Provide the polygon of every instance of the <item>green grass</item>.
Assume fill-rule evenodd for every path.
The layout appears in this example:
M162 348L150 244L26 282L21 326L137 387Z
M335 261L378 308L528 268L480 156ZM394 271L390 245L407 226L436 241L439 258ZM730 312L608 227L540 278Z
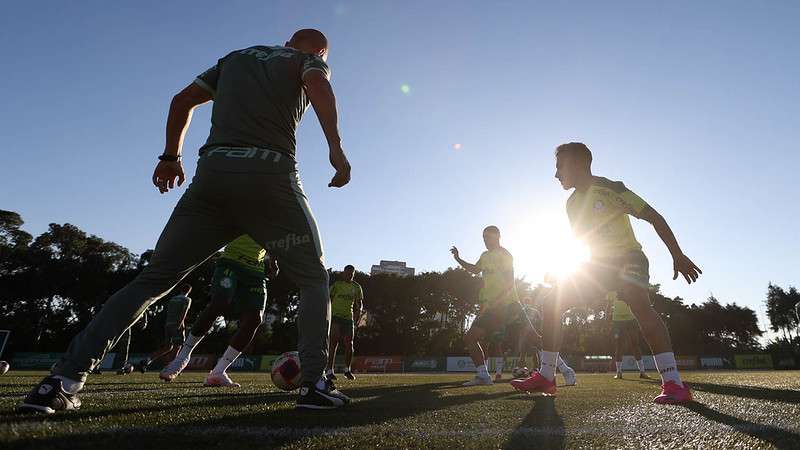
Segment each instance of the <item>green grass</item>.
M693 385L696 403L686 406L660 406L650 403L659 385L630 376L625 381L612 380L610 374L579 374L577 387L561 387L556 398L519 394L504 383L489 386L466 388L459 387L471 374L362 375L354 382L339 381L339 388L353 397L353 405L337 411L294 411L293 395L274 389L267 373L235 373L231 375L244 386L239 389L215 389L202 387L203 373L186 373L171 385L159 382L156 374L120 376L109 374L94 376L82 395L83 409L47 417L15 414L11 409L43 373L12 372L0 377L0 448L140 449L147 450L166 447L239 449L284 446L291 448L610 448L639 447L746 448L800 448L800 372L687 372L684 378Z

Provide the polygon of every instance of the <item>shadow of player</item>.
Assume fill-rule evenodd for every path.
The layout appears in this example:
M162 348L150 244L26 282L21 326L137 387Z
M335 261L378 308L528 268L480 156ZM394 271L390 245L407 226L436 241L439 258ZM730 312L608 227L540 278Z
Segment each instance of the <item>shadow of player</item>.
M800 404L800 391L792 390L778 389L756 386L728 385L698 382L693 382L688 384L693 390L715 394L760 400L774 401L786 403Z
M769 443L780 449L797 448L800 441L800 434L770 425L762 424L750 421L726 414L699 403L693 402L681 406L702 416L708 419L728 426L740 432Z
M555 408L554 397L538 396L533 397L534 405L532 409L512 433L504 445L503 449L541 448L548 449L565 447L565 437L566 433L563 421Z

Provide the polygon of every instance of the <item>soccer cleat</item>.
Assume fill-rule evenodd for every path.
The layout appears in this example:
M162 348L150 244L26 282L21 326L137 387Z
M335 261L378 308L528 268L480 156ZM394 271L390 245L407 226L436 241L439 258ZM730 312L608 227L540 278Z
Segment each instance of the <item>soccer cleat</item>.
M81 402L77 395L69 393L63 390L62 380L49 376L41 381L25 398L16 408L18 412L40 413L51 414L61 410L76 410L80 408Z
M235 382L230 378L226 372L224 372L221 374L217 374L210 372L206 378L203 386L210 387L233 387L237 388L242 386L240 384Z
M326 374L326 379L330 381L334 381L338 379L337 378L333 372Z
M462 386L466 387L482 385L493 385L493 381L492 381L491 377L483 377L476 375L473 379L462 384Z
M325 382L329 393L334 396L340 399L346 405L351 403L351 399L346 395L337 389L333 382L334 381L326 380Z
M576 386L577 384L577 380L575 371L572 368L561 373L564 378L566 387L567 386Z
M98 367L95 368L89 371L90 374L95 375L100 375L102 374L102 370Z
M172 361L164 368L163 368L159 374L159 378L166 382L170 382L174 380L187 366L190 360L189 358L181 359L176 358Z
M350 371L345 371L344 374L345 378L346 378L350 380L355 380L355 378L354 374Z
M645 372L640 372L639 377L641 379L651 379L650 375L649 377Z
M554 380L548 380L537 371L532 374L532 376L526 379L519 379L510 381L510 384L516 389L521 391L534 393L536 392L540 392L545 395L554 395L556 392L556 385Z
M296 409L334 409L344 406L344 401L332 392L330 390L330 384L326 383L326 389L318 389L314 382L305 383L301 386L296 404Z
M691 391L686 383L679 385L672 381L668 381L662 385L662 392L654 399L654 403L661 404L679 404L693 401Z
M138 364L136 365L136 369L143 373L143 374L147 372L148 366L150 362L147 360L142 359L144 360L140 360Z
M613 378L616 379L623 379L623 373L621 372L617 372Z

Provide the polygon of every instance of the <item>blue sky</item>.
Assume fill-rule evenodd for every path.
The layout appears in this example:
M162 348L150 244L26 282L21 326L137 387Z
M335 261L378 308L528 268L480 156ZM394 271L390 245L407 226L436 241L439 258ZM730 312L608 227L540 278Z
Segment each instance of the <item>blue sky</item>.
M332 43L330 58L345 147L353 166L353 182L341 191L325 187L332 174L316 118L310 110L297 136L302 177L322 231L329 266L351 263L366 271L381 259L401 259L420 270L441 270L453 264L448 249L457 244L466 260L476 260L482 248L481 229L494 223L504 231L504 243L517 258L517 271L538 282L546 265L548 243L567 226L563 208L567 195L554 179L553 147L565 141L582 140L595 152L595 173L624 182L667 217L686 253L705 271L698 285L673 282L669 255L653 231L642 223L633 225L651 261L651 276L666 294L700 302L710 294L757 309L762 318L767 282L798 285L798 264L796 168L800 162L798 149L800 2L649 2L576 2L536 5L531 2L338 2L131 2L125 5L86 1L5 3L0 21L4 90L0 111L2 149L0 208L21 212L29 232L42 233L49 222L68 222L139 252L152 247L181 191L161 197L149 182L156 156L163 150L164 123L170 97L230 50L256 44L281 44L299 27L323 29ZM195 153L208 132L210 106L197 110L184 147L187 172L194 173Z

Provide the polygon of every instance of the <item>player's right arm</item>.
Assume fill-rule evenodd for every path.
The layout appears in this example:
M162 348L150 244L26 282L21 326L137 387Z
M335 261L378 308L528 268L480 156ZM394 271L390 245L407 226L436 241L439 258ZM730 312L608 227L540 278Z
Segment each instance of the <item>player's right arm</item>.
M350 181L351 166L342 148L338 125L338 116L334 92L327 76L327 72L321 69L311 68L304 72L302 78L305 91L314 109L326 138L329 148L329 159L336 172L328 187L342 187Z
M459 263L466 271L472 274L479 274L481 271L477 264L472 264L467 262L460 258L459 253L457 247L453 246L450 251L454 257L455 261Z

